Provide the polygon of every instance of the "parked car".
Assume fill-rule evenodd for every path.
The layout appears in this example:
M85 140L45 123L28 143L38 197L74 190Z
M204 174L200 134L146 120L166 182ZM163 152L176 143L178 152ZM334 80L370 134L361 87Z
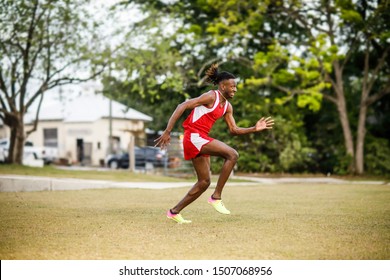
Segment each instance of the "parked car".
M4 163L6 161L5 152L4 148L0 146L0 163Z
M36 153L30 149L28 148L32 146L31 142L26 142L24 151L23 155L22 164L27 166L38 167L43 167L44 163L44 159L39 159ZM4 163L6 160L7 155L8 157L8 151L9 147L7 139L1 139L0 142L0 163Z
M44 161L43 159L39 159L35 152L29 151L25 151L23 157L23 159L22 164L26 166L37 167L43 167L44 165Z
M58 149L56 148L48 147L44 147L34 146L32 142L28 141L25 141L24 152L26 154L35 154L37 158L38 159L42 159L45 164L49 164L58 158ZM0 156L0 160L5 160L8 156L9 148L10 144L8 138L2 138L4 139L0 139L0 152L3 154Z
M5 162L8 156L9 148L10 145L9 140L8 138L2 138L4 139L0 139L0 162ZM24 153L26 154L26 150L28 150L27 146L28 147L31 147L33 144L31 142L27 141L25 143ZM28 154L30 154L29 152Z
M147 163L151 164L155 167L164 167L167 162L167 156L166 151L160 149L155 147L150 146L142 147L138 147L134 147L135 155L135 167L146 167ZM129 153L125 152L120 153L108 155L106 159L106 166L113 169L124 168L129 168Z

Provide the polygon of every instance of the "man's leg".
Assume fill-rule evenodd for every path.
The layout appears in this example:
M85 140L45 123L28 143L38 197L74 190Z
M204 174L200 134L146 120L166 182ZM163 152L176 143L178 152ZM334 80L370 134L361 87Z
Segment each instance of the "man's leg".
M218 140L214 139L214 140L207 144L202 147L201 154L207 154L212 156L216 156L223 157L225 161L222 167L217 183L216 187L212 196L213 199L221 200L222 191L237 161L239 155L238 155L237 151L226 144Z
M196 172L198 180L194 185L184 197L176 206L171 209L171 212L174 214L180 213L180 211L194 201L205 191L206 191L210 184L210 159L211 158L207 157L200 156L193 159L192 158L192 162Z

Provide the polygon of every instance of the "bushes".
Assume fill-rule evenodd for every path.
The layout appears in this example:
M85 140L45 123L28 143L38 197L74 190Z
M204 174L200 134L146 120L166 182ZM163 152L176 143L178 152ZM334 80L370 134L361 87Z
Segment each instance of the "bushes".
M365 168L367 173L374 175L379 175L390 174L390 143L388 139L379 138L367 137L366 143L365 156Z
M243 172L281 172L292 173L297 172L304 173L311 169L315 160L316 150L310 146L303 129L301 122L292 121L276 116L275 121L277 124L273 130L233 137L228 134L226 126L223 122L218 122L213 129L213 137L220 139L237 150L240 155L237 166L237 170ZM212 172L218 173L223 164L222 160L212 158ZM247 124L238 123L239 126L247 127Z
M342 131L335 109L331 104L325 103L321 112L314 112L297 108L291 103L286 106L277 105L271 102L265 97L250 92L240 91L234 101L234 115L238 126L243 127L253 126L261 116L273 116L275 120L274 130L239 136L231 136L224 122L218 121L212 131L211 136L223 141L237 150L240 155L237 166L237 170L242 172L279 173L316 173L346 175L351 172L351 163L353 159L346 153ZM373 136L372 132L369 126L366 138L364 154L365 158L365 174L370 175L385 175L390 173L390 141L378 135ZM218 173L224 160L212 159L212 171Z

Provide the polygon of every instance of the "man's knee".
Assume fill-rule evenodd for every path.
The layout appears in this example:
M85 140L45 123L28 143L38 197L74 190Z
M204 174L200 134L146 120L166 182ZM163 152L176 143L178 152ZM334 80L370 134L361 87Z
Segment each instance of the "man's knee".
M188 194L192 196L193 195L197 195L206 191L210 185L211 182L209 178L205 179L199 179L195 185L188 193Z
M203 191L204 191L210 186L211 182L210 178L205 178L207 179L202 179L198 181L200 189Z
M237 161L239 157L239 153L234 149L231 149L229 152L229 154L228 159L234 162L238 162Z

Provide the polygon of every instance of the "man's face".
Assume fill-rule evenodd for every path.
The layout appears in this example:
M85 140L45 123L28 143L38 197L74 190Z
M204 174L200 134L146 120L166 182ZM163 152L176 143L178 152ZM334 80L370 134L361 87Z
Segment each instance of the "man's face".
M237 90L236 83L237 82L233 79L229 79L222 82L222 86L221 88L223 93L225 97L229 99L233 98Z

